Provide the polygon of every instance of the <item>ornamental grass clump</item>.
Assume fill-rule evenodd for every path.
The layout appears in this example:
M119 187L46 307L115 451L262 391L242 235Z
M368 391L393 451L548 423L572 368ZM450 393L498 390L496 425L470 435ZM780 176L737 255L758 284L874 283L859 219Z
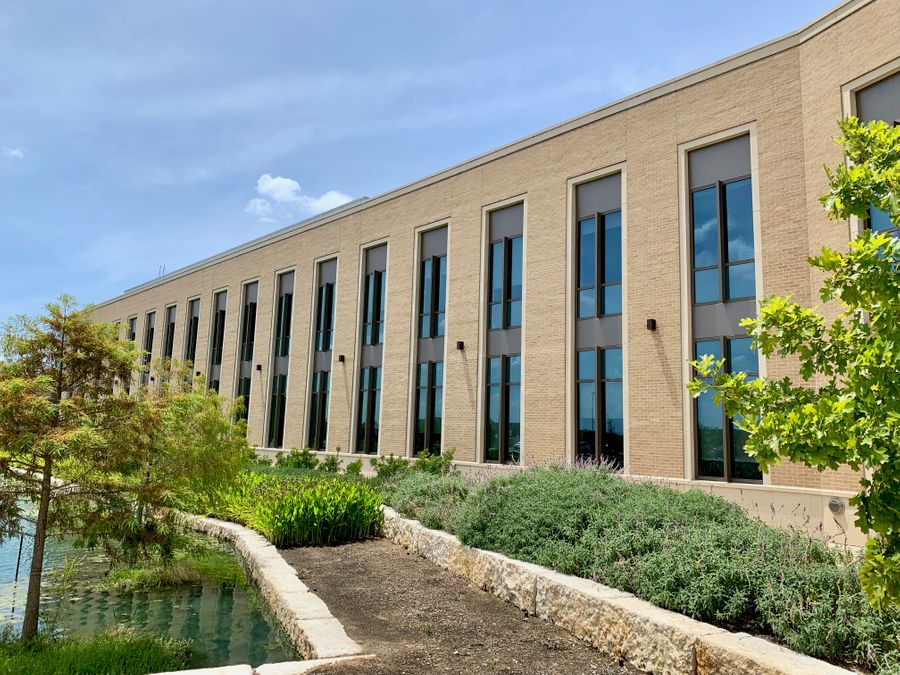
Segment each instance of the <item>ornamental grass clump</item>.
M463 543L593 580L629 592L656 605L730 629L770 636L796 650L816 657L884 672L895 672L900 666L900 607L877 611L866 600L859 577L859 555L802 535L773 528L747 516L739 506L697 490L682 492L658 485L633 483L594 469L529 469L478 485L462 503L452 523Z
M257 530L278 547L336 545L380 535L383 525L380 495L365 483L333 477L325 478L288 478L281 476L251 473L244 475L224 501L222 510L225 517L242 522Z
M418 520L427 527L441 529L452 533L455 529L454 520L460 507L469 494L469 486L465 478L458 473L439 475L423 471L407 472L384 487L385 501L403 515Z

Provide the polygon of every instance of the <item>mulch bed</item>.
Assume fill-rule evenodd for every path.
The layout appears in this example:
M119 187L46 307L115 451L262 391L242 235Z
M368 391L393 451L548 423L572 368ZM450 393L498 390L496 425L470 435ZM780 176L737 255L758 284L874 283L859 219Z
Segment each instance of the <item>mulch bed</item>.
M525 616L520 610L477 588L462 579L386 540L373 540L331 548L295 548L280 551L287 562L294 567L305 584L323 600L348 633L368 653L376 654L376 659L318 669L317 673L417 674L428 673L458 673L634 675L637 671L605 656L564 631L537 618Z

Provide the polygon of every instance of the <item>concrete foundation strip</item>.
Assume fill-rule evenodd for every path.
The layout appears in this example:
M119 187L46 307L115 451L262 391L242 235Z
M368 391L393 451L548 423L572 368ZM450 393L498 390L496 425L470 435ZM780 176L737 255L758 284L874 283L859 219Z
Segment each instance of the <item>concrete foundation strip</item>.
M755 675L851 675L849 671L745 633L734 633L655 606L630 594L585 579L561 574L547 568L511 559L499 554L465 546L454 536L442 531L425 528L417 521L401 517L392 509L385 506L385 537L534 616L550 622L589 642L601 652L624 660L636 668L656 674L725 675L740 673Z

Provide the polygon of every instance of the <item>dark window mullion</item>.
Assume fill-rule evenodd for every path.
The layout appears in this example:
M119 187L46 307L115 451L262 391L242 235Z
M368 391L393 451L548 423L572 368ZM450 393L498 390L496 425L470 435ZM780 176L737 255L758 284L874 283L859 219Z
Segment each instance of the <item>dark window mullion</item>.
M596 213L594 217L595 221L595 296L595 315L599 317L603 316L604 311L603 302L603 291L605 284L605 275L604 226L603 217L600 213Z
M594 405L595 423L595 437L594 460L599 462L602 456L602 452L605 432L604 428L605 424L605 417L604 402L605 392L602 368L602 348L598 347L595 350L595 369L594 378L595 401Z
M431 268L432 270L432 276L430 294L430 308L429 337L434 338L437 334L439 297L440 275L441 269L440 260L437 256L433 256Z
M717 225L717 229L719 260L718 266L719 270L719 278L720 302L728 302L727 265L727 243L726 230L727 226L725 219L727 210L724 203L725 195L724 184L721 180L716 182Z
M511 238L505 237L503 240L503 276L502 305L501 309L502 315L501 325L505 329L510 327L509 318L509 312L511 301L511 262L512 251Z

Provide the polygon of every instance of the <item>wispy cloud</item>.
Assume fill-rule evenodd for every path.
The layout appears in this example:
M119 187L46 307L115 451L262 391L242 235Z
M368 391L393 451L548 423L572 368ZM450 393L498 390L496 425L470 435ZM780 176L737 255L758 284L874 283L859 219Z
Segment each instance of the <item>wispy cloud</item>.
M305 194L297 180L266 173L260 176L257 182L256 191L259 196L250 200L243 211L257 217L264 222L276 222L281 219L312 216L337 207L352 200L350 196L335 190L330 190L317 197Z
M26 150L23 148L13 148L5 147L0 149L0 153L6 158L11 159L20 160L25 158Z

